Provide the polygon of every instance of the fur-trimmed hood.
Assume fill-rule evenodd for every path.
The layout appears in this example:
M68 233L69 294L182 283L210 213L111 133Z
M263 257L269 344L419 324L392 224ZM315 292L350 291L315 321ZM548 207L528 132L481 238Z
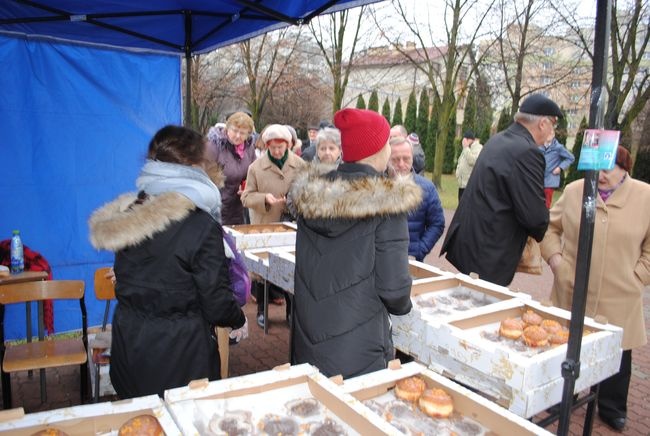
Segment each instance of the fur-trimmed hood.
M130 193L124 194L94 211L89 220L90 236L91 243L95 248L116 251L132 246L136 246L153 235L164 230L173 223L183 220L196 208L193 202L181 194L173 192L169 192L154 197L150 197L141 204L136 204L137 197L136 193Z
M403 177L392 179L368 172L340 173L338 177L331 177L333 167L328 165L310 165L306 171L301 172L293 183L290 193L296 213L308 220L313 219L361 219L379 216L393 215L407 213L417 208L422 199L422 192L420 187L414 182L412 177Z

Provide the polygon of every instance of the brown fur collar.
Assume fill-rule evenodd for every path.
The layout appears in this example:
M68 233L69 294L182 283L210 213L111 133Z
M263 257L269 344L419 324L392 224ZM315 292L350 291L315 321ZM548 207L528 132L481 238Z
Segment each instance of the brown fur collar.
M95 248L116 251L138 244L167 228L171 223L183 220L196 208L193 202L181 194L170 192L149 199L138 205L133 204L137 197L135 193L124 194L96 210L89 219L90 235L90 241Z
M324 173L331 171L334 167L319 165L310 165L308 170L302 172L298 175L291 188L291 197L297 213L307 219L329 218L351 218L360 219L378 216L406 213L417 208L422 200L422 192L419 186L409 177L393 179L382 177L374 177L370 176L354 179L345 179L339 178L333 181L321 177Z

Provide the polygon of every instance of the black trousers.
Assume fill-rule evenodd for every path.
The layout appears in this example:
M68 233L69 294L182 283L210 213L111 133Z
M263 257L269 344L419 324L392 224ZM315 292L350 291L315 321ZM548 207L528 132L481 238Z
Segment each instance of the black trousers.
M289 294L285 291L276 285L268 282L269 294L269 301L279 298L284 298L286 306L286 318L288 319L291 312L291 299ZM264 296L263 292L264 288L264 282L253 282L255 283L253 292L255 292L257 303L257 315L263 314L264 308Z
M458 191L458 202L460 203L461 198L464 192L465 188L459 188Z
M623 350L619 372L606 379L600 383L598 401L598 406L599 414L607 418L626 418L627 412L627 400L629 387L631 376L631 356L632 350Z

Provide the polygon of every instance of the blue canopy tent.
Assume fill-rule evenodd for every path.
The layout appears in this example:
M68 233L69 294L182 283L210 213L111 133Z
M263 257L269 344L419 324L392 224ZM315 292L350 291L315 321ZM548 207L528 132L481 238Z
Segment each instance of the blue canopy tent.
M51 265L56 279L85 279L88 291L89 325L98 325L103 310L92 294L92 274L96 267L112 263L113 253L95 251L88 242L87 219L93 210L120 193L134 190L134 181L142 164L150 136L164 124L180 124L182 116L182 58L189 63L192 55L204 53L285 26L307 22L318 14L329 13L378 1L374 0L337 1L333 0L159 0L148 2L134 2L130 0L3 0L0 4L0 124L3 168L0 180L0 233L0 239L9 238L13 229L20 229L25 244L44 255ZM8 309L5 324L7 338L24 336L23 312L17 307ZM77 317L67 318L66 307L56 307L55 331L79 328Z

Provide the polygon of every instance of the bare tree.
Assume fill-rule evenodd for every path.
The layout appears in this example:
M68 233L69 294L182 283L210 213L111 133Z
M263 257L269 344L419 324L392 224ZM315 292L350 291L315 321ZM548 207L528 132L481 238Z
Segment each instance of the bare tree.
M630 138L632 125L644 108L650 97L650 60L648 56L648 43L650 36L650 13L648 1L639 0L613 0L610 32L611 52L607 83L606 83L608 98L605 114L605 127L622 131L624 138ZM569 25L576 36L579 46L585 50L593 62L593 24L589 27L581 25L571 13L563 13L563 20ZM633 141L633 153L638 147L638 141Z
M315 40L326 62L333 80L332 114L341 108L347 85L359 36L361 24L367 8L363 6L356 11L347 10L319 17L309 23L309 29ZM348 43L352 45L347 53L344 53L344 44L347 44L346 36L353 32L352 40ZM353 19L353 23L349 25L349 19ZM344 56L348 57L344 62ZM353 18L356 13L356 19Z
M279 31L265 34L238 44L241 58L248 82L249 94L247 98L247 105L251 111L254 122L258 125L262 113L268 100L277 84L288 69L300 35L300 28L286 28Z
M233 86L240 74L240 70L232 60L232 48L224 48L208 54L193 56L191 76L192 82L192 95L193 127L201 132L205 132L220 116L229 105L233 97Z
M432 91L432 106L438 110L432 116L437 117L437 127L432 181L440 188L445 151L450 133L454 134L456 126L452 125L458 105L467 91L468 85L481 61L476 59L473 47L478 38L483 35L483 25L495 0L486 3L475 0L445 0L443 10L446 46L439 45L432 36L438 33L429 15L427 23L420 24L422 17L415 16L415 12L409 14L401 1L393 1L394 14L400 19L402 31L394 36L382 31L382 36L418 70L426 76ZM402 43L403 38L416 38L417 50L407 50L407 45ZM473 23L465 26L461 30L461 23ZM374 16L378 27L383 27Z

